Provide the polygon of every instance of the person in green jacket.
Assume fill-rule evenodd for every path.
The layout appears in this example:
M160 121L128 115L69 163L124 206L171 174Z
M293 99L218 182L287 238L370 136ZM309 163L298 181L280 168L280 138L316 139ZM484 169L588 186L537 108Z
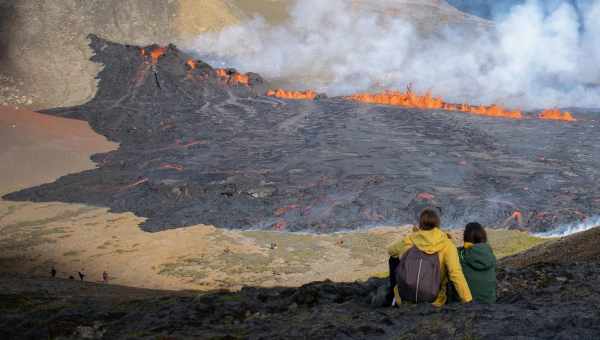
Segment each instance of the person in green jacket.
M486 303L491 304L496 302L496 258L491 248L487 242L487 233L481 224L477 223L470 223L466 225L464 233L464 246L459 249L459 257L463 272L470 288L474 301L481 303Z

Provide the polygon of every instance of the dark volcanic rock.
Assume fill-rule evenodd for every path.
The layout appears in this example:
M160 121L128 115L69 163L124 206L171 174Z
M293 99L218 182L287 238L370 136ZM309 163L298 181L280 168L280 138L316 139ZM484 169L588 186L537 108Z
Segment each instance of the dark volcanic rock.
M93 60L105 65L99 76L99 89L95 98L83 106L50 110L50 114L87 120L96 131L121 144L117 151L93 156L99 165L97 169L66 176L53 183L7 195L8 200L58 201L107 206L116 212L131 211L148 219L142 226L143 230L154 231L202 223L229 228L266 228L323 232L368 226L414 222L415 213L426 205L442 206L446 225L459 225L472 219L498 226L516 210L522 211L524 228L547 229L561 223L578 221L596 212L600 201L599 163L600 137L595 116L580 111L575 123L551 122L534 119L514 120L479 117L462 113L406 109L356 103L337 98L308 101L288 101L262 96L267 87L259 75L250 74L248 86L218 76L213 67L199 61L194 69L185 64L190 57L171 45L154 66L149 56L152 47L146 48L144 57L138 47L119 45L92 36Z
M370 298L384 281L379 279L353 283L316 282L297 288L245 288L237 293L212 293L206 294L142 292L136 293L129 288L55 279L10 279L0 276L0 336L4 339L45 338L87 338L123 339L130 338L167 339L197 338L208 339L399 339L495 339L516 338L539 339L597 339L600 335L600 312L597 307L600 302L600 268L597 263L572 263L565 265L541 264L521 269L501 269L499 273L499 303L492 305L471 304L465 305L454 304L437 309L429 305L403 305L399 308L375 308L369 304ZM38 291L30 292L31 287L37 287Z
M576 234L540 245L518 254L502 259L502 265L507 267L520 268L541 263L546 264L566 264L574 262L591 262L600 263L600 227L596 227L587 231Z

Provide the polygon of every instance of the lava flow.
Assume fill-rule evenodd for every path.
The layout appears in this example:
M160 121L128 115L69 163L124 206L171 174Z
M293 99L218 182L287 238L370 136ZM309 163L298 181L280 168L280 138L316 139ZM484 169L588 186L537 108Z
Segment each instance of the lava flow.
M150 55L152 64L155 65L158 63L158 59L163 56L166 52L167 51L167 47L156 47L150 51ZM144 57L148 56L148 53L145 48L141 48L140 51L141 55Z
M285 99L308 100L314 100L318 95L315 91L311 90L301 91L288 91L281 89L271 90L267 91L267 96L270 96Z
M197 68L198 61L197 63L197 61L193 59L190 59L186 61L186 65L188 66L190 70L193 70Z
M409 89L405 92L397 91L386 91L382 93L371 94L369 93L360 93L349 96L347 99L372 104L379 104L425 109L439 109L451 111L460 111L479 115L501 117L517 119L521 119L523 114L519 111L515 111L507 110L499 105L483 106L477 106L466 104L458 104L446 103L441 97L434 97L429 93L421 96L416 94Z
M174 170L180 172L185 170L184 166L183 166L179 164L165 163L164 163L160 165L160 169L165 170Z
M576 120L571 113L566 111L562 112L558 109L548 109L543 111L542 111L539 116L540 119L547 120L552 120L567 121L571 122Z
M249 86L249 79L248 75L241 74L236 71L232 69L226 69L220 68L216 70L217 76L223 80L228 84L233 85L244 85Z
M103 64L95 98L83 105L45 110L46 114L87 120L98 133L121 145L117 150L94 156L98 166L93 169L62 177L55 182L7 194L2 199L19 201L79 203L107 207L119 212L130 211L145 219L140 228L150 232L203 224L232 229L273 228L290 232L307 231L322 233L384 225L400 225L414 222L417 214L425 207L433 206L442 208L446 226L459 226L472 219L489 226L507 226L537 232L551 231L557 226L578 223L585 216L596 216L600 199L600 158L600 134L596 133L597 119L593 112L579 109L577 120L590 120L590 124L549 124L535 116L518 121L503 119L474 119L468 114L443 114L418 108L461 111L500 116L522 117L496 106L483 107L448 103L429 94L419 96L411 91L355 96L351 99L397 106L356 105L353 101L316 95L315 101L274 105L274 99L264 100L269 86L257 73L247 73L249 86L239 86L236 80L244 77L232 69L217 69L171 46L154 66L150 55L158 46L146 46L142 56L137 46L124 46L92 36L93 61ZM202 81L187 81L189 73ZM157 90L158 70L162 88Z

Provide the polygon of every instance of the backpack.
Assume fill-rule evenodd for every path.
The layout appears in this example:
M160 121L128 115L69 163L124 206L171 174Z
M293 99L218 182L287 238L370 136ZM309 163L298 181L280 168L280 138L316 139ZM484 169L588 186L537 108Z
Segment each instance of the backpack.
M426 254L414 246L405 253L401 258L396 270L396 278L398 293L403 301L407 301L415 303L433 303L437 297L440 290L441 282L441 268L438 254Z

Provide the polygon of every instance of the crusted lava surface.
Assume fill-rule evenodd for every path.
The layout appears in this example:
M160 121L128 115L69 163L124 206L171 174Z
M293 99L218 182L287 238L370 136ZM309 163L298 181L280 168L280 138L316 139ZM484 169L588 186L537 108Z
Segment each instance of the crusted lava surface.
M130 211L147 219L142 228L148 232L200 224L210 224L225 228L249 228L325 232L371 226L413 222L417 211L427 205L442 206L445 224L452 226L476 219L491 225L500 225L517 210L522 213L521 226L532 230L547 230L561 223L580 221L595 213L600 203L600 136L597 132L598 119L592 112L575 111L577 122L543 121L532 117L519 120L483 117L463 113L361 104L339 98L308 100L286 100L265 96L267 85L258 74L237 75L233 70L219 71L200 61L190 62L190 56L173 46L158 51L156 46L145 47L143 54L139 47L116 44L91 36L91 45L96 53L92 60L104 64L95 98L81 106L48 110L47 114L87 120L95 131L121 144L118 150L93 156L97 169L62 177L56 182L6 195L5 199L16 200L75 202L109 207L116 212Z

